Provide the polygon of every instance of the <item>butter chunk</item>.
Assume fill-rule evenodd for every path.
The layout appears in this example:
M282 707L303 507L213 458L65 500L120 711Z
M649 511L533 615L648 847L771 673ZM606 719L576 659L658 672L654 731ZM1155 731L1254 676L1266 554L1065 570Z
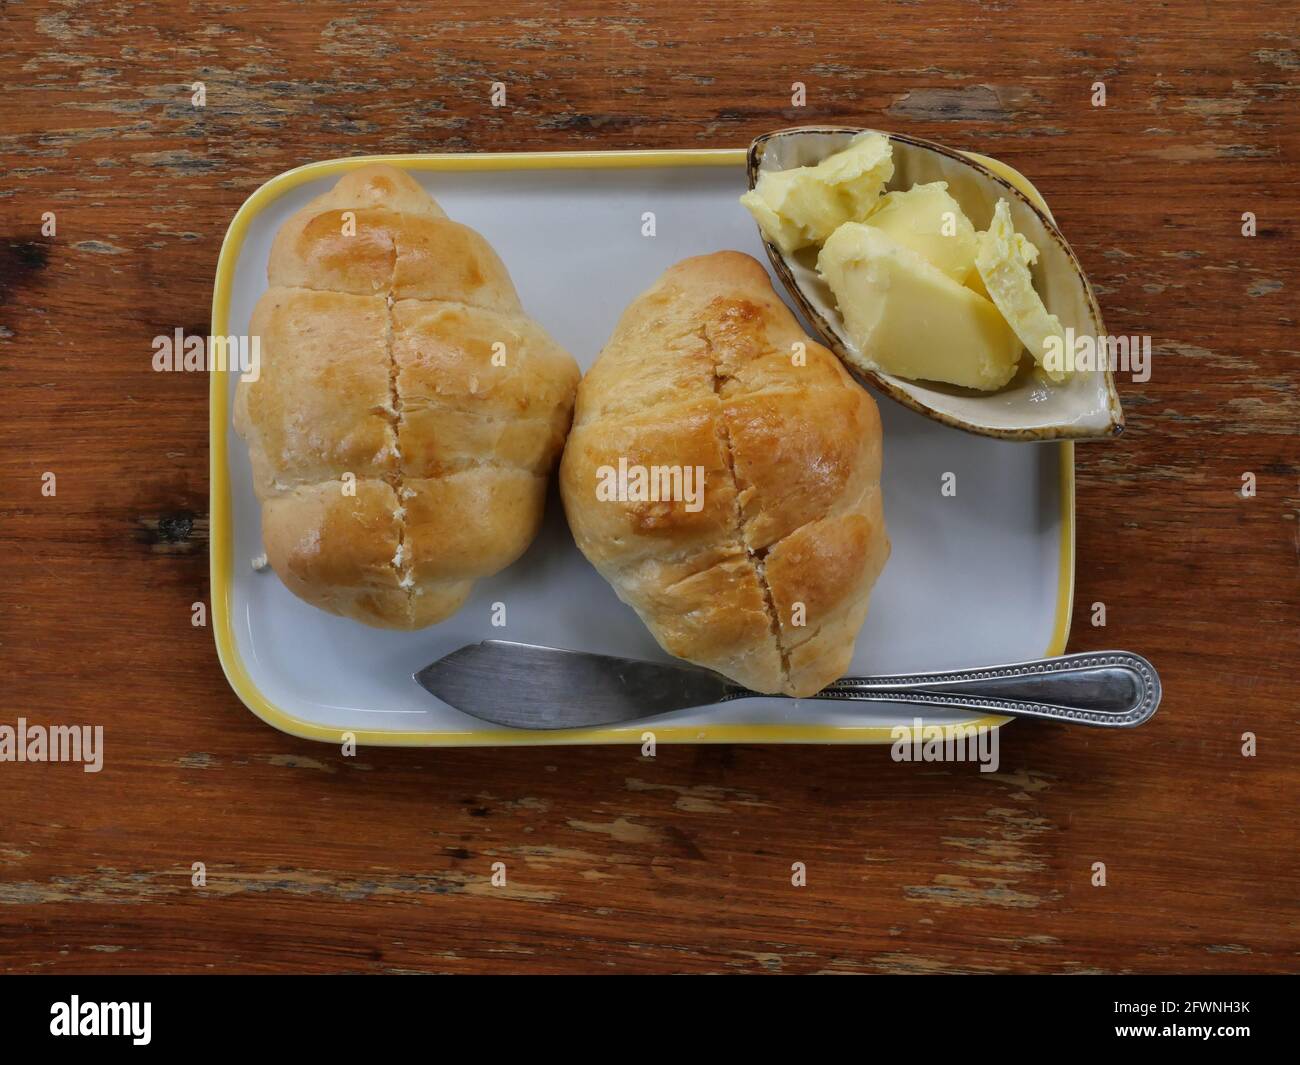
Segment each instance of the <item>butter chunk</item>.
M980 234L976 262L978 274L990 298L1004 318L1049 377L1056 382L1064 380L1067 369L1056 357L1048 361L1048 352L1065 353L1064 331L1058 317L1049 313L1033 285L1030 268L1038 258L1038 248L1014 230L1007 200L998 201L988 230Z
M876 227L856 222L840 226L825 243L816 267L836 298L849 336L871 367L907 379L943 382L985 391L1000 389L1014 377L1023 345L994 305Z
M879 229L898 243L916 252L958 283L965 283L974 271L978 242L976 230L957 202L947 191L947 183L940 181L886 193L865 220L867 224Z
M816 165L761 173L754 189L744 194L740 201L752 214L765 235L786 254L823 241L845 222L863 218L870 212L893 174L892 148L887 138L880 134L866 134Z

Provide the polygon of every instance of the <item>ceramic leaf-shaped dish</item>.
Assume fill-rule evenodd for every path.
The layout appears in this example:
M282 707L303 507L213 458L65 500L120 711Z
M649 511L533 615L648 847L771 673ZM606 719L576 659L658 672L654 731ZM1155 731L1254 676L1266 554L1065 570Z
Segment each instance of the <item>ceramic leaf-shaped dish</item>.
M884 372L856 347L844 325L833 294L816 271L817 247L808 247L788 255L764 237L773 268L802 314L846 365L895 400L931 418L963 430L1003 439L1036 441L1111 437L1123 431L1123 415L1110 368L1078 370L1058 384L1033 371L1027 358L1011 383L996 392L982 392L935 382L913 381ZM892 145L895 172L886 189L907 189L917 184L942 181L977 230L987 229L999 199L1008 200L1013 226L1040 250L1033 271L1034 286L1048 308L1074 336L1106 336L1098 302L1075 253L1057 228L1045 202L1029 182L1005 164L910 137L885 133ZM841 127L799 127L768 133L754 140L748 155L748 184L752 190L762 172L811 165L846 147L861 134L880 131Z

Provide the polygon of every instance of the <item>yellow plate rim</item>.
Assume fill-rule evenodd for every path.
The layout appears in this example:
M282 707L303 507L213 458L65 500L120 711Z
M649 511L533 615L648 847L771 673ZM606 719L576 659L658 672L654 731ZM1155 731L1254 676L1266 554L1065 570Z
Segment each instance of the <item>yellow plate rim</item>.
M642 726L545 732L507 729L488 729L470 732L345 729L302 720L270 702L253 681L237 648L231 606L234 573L227 443L229 401L226 374L210 371L210 572L213 632L220 662L233 691L253 713L274 728L300 738L338 744L350 739L360 746L446 747L575 745L643 742L643 733L652 732L656 743L825 743L880 744L895 742L894 726L848 726L781 724L708 724L689 726ZM239 208L226 233L217 264L213 298L211 336L226 336L234 270L251 222L274 200L304 183L379 162L417 170L619 169L623 168L745 165L746 149L718 149L539 152L362 156L314 162L279 174L255 190ZM1071 625L1075 553L1075 499L1073 442L1025 445L1059 448L1061 528L1057 600L1053 634L1044 656L1063 653ZM1046 209L1045 201L1028 180L1005 164L976 155L981 162L990 162ZM998 727L1012 719L993 714L967 723L970 727Z

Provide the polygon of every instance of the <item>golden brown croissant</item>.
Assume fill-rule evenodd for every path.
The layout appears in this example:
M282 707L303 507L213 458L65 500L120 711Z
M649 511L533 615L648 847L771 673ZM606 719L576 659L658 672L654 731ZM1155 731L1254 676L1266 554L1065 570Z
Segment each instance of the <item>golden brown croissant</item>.
M578 371L575 362L524 314L505 266L481 235L451 220L408 173L386 165L355 170L286 221L273 243L268 272L270 287L254 309L250 333L261 337L260 378L238 383L234 425L249 447L268 562L293 593L325 610L381 627L414 629L443 620L461 606L476 579L495 573L519 557L538 532L548 479L569 427Z
M757 691L809 696L844 673L867 610L869 593L889 553L880 495L881 431L877 406L831 353L805 336L757 261L735 251L680 261L627 308L604 350L579 387L573 426L561 464L561 493L577 545L670 653L716 670ZM673 487L686 496L692 469L703 473L703 491L697 498L663 498ZM663 471L684 471L675 481Z

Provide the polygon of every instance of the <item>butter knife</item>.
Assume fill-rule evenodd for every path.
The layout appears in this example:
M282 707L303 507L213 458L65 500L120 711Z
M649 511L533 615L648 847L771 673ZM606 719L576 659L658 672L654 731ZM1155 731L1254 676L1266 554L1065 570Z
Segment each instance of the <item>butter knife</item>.
M712 671L684 663L653 662L495 640L463 646L414 674L416 683L451 707L487 722L520 729L554 730L623 724L679 710L761 696ZM901 704L910 706L1043 719L1098 727L1130 728L1144 723L1155 713L1161 698L1161 682L1147 659L1127 651L1100 651L1074 654L1010 664L937 673L889 675L840 679L809 698Z

